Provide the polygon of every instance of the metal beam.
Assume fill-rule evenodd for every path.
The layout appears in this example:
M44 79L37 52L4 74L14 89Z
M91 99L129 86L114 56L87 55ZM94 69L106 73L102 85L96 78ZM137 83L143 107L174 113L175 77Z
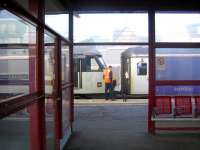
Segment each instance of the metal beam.
M92 45L99 46L114 45L119 45L117 46L126 45L143 45L141 46L146 45L148 45L148 42L98 42L84 43L80 43L76 42L78 43L74 43L74 46L94 46Z
M161 86L170 85L174 85L172 86L179 85L200 85L200 80L157 80L156 83L156 85L163 85Z
M73 44L70 44L69 46L69 50L70 66L70 82L72 83L70 93L71 91L70 96L70 120L71 126L72 128L72 124L74 120L74 88L73 84L74 80L73 75L74 69L73 65L74 67L73 52ZM73 39L74 36L73 31L73 26L74 22L73 17L73 11L69 11L69 39L72 43L74 42Z
M40 93L45 94L44 64L44 26L42 25L38 25L40 26L37 26L36 35L36 49L32 49L32 48L29 50L30 56L33 55L37 57L30 58L29 69L29 75L30 75L29 79L33 82L30 86L30 92L36 91ZM46 134L45 113L45 98L44 98L40 100L42 101L38 101L30 106L29 105L30 117L30 149L33 150L45 150L46 148ZM42 24L44 24L44 14L45 16L44 0L29 0L29 4L30 10L37 18ZM36 70L34 71L32 73L32 70Z
M155 48L200 48L200 42L189 42L191 43L187 42L157 42L155 46L157 47Z
M54 107L55 113L54 117L55 123L54 122L55 128L55 150L60 150L60 140L62 137L62 91L61 72L61 43L60 38L56 38L55 44L56 44L54 51L54 55L55 59L54 68L55 76L53 96L54 98Z
M34 93L30 94L24 94L13 97L6 99L0 101L0 119L3 118L4 118L11 114L16 113L16 112L25 108L29 105L33 104L34 103L43 99L44 99L44 95L41 95L37 93Z

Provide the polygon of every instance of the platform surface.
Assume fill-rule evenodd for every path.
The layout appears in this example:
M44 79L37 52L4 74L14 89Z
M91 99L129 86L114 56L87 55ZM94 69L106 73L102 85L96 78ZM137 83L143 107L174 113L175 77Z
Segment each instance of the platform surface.
M75 101L75 117L74 132L71 138L66 146L66 150L156 150L167 150L171 149L178 150L193 150L200 149L200 133L180 133L176 132L158 133L155 135L149 135L147 132L147 100L145 99L128 100L127 102L123 102L122 100L110 101L90 99L91 100L82 100L80 99Z

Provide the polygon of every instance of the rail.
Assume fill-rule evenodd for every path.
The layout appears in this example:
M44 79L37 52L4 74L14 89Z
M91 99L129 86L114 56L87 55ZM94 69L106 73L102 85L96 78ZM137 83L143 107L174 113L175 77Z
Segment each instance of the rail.
M18 95L14 97L8 98L0 101L0 119L5 117L22 109L28 105L32 104L37 101L44 98L46 96L38 93L34 93L32 94L24 94Z

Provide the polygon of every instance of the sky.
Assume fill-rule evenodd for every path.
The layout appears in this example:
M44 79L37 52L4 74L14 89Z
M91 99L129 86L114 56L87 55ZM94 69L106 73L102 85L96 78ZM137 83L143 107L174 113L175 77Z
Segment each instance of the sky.
M105 14L100 13L96 14L80 14L79 17L74 17L74 41L79 42L83 41L92 37L94 37L101 42L101 41L106 42L113 42L113 32L125 30L123 31L125 32L122 36L120 40L127 40L128 43L130 39L127 39L127 36L131 36L131 32L135 34L136 37L140 37L141 42L146 42L148 35L148 17L147 13L125 13ZM191 39L188 30L188 26L194 24L200 24L200 14L178 14L160 13L156 15L156 35L158 41L179 42L179 41L186 42L193 42L200 39ZM67 30L68 24L68 15L64 14L65 15L46 15L45 21L48 25L55 29L66 37L68 32ZM200 35L200 27L198 27L197 31ZM137 42L137 38L130 41L134 41Z
M95 42L148 42L148 13L106 13L97 13L95 14L79 14L79 17L74 17L74 42L81 42L88 41L94 38ZM162 13L157 13L155 17L156 21L156 40L160 42L200 42L200 14L196 14L186 13L182 14ZM59 33L64 34L67 38L68 15L64 15L50 15L46 16L46 23L50 26L57 30ZM98 46L97 48L101 51L103 55L108 54L112 55L118 51L120 53L128 47L122 46L115 47L117 46ZM195 31L189 31L189 25L199 25ZM110 64L113 60L113 63L119 62L120 58L116 59L114 56L112 60L107 60ZM191 35L191 32L195 32L195 34ZM111 52L105 52L109 50ZM120 57L120 54L116 55ZM104 58L110 58L109 56ZM198 35L197 37L194 35Z

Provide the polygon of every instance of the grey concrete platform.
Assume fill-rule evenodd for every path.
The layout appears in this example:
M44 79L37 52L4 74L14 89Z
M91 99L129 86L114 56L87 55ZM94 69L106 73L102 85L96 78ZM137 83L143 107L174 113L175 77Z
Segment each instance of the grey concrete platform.
M130 100L124 104L121 100L112 101L96 100L76 100L75 111L75 115L74 132L65 149L68 150L171 150L169 149L178 150L196 150L200 149L200 133L177 133L173 132L169 133L158 133L155 135L149 135L147 132L147 100L137 100Z

